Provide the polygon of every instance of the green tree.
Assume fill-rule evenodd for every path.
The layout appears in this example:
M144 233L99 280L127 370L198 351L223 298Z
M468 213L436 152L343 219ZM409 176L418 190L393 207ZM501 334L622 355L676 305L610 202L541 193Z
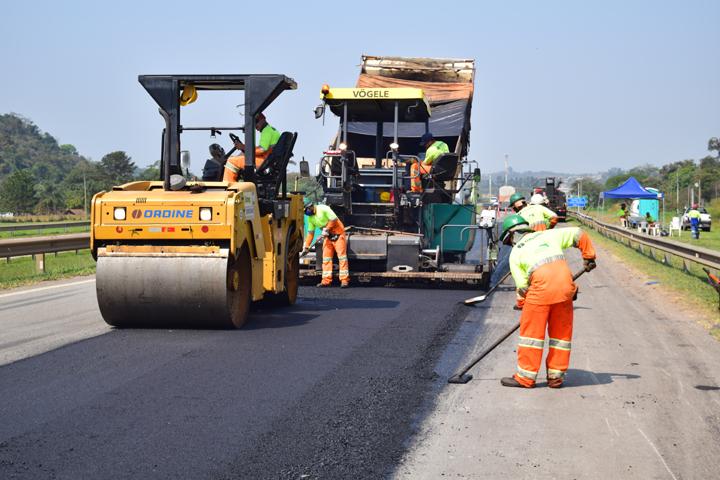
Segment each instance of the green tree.
M54 213L63 208L65 204L64 199L64 194L58 185L53 182L44 182L35 185L34 190L36 201L35 212L39 214L49 214Z
M592 207L597 207L599 204L600 193L604 191L603 185L600 183L590 179L578 179L571 184L570 191L575 196L579 186L582 195L588 197L588 205Z
M100 162L100 167L104 173L105 176L112 185L118 185L132 181L135 173L135 165L124 151L116 151L108 154L103 157Z
M158 160L140 172L135 178L137 180L143 180L156 181L160 179L160 161Z
M29 213L33 211L36 201L34 194L34 176L27 170L16 170L4 179L0 185L0 209L18 214Z

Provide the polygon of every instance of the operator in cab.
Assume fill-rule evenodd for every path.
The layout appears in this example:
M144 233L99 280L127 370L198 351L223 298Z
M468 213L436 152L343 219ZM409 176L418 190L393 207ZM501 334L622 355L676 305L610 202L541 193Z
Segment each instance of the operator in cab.
M429 174L434 161L444 154L450 152L448 146L445 142L435 139L431 133L424 133L420 141L420 146L426 150L425 155L425 159L421 162L416 161L411 166L410 172L411 176L411 192L423 192L422 181L422 175Z
M342 289L350 287L349 267L347 253L347 239L345 233L345 226L329 206L315 203L307 200L305 204L305 213L308 217L308 230L301 256L305 255L310 249L316 229L321 229L323 238L322 261L322 280L316 287L330 287L332 283L333 263L333 257L337 254L339 266L339 277Z
M264 114L259 112L256 117L255 129L260 133L260 139L258 145L255 150L255 160L256 168L260 167L263 162L272 151L272 149L277 143L280 137L280 132L268 123ZM223 181L228 182L236 182L240 173L244 167L245 163L245 155L230 156L225 164ZM242 141L238 140L234 143L235 148L245 153L245 146Z

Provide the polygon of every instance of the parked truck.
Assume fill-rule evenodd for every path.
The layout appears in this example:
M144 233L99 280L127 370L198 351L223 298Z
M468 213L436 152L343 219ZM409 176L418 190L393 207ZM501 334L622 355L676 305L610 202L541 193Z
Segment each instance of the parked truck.
M328 111L339 118L338 130L320 159L317 180L322 186L322 201L334 209L348 229L348 254L352 279L361 282L381 281L386 284L440 282L462 285L479 285L490 279L489 233L477 225L471 185L479 180L479 170L467 160L474 75L474 60L363 56L360 76L354 89L324 85L321 92L322 103L316 110L316 117L325 116ZM412 192L410 186L411 162L422 160L425 151L420 145L420 137L428 132L448 144L450 152L435 160L429 173L423 179L423 192ZM316 268L300 273L303 278L314 280L321 274L319 261Z

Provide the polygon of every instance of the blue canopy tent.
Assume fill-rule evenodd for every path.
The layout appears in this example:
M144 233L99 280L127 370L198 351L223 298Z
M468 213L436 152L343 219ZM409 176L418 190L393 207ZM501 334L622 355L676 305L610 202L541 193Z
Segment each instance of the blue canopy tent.
M663 199L663 224L665 220L664 195L662 192L652 192L642 187L638 181L633 177L629 177L623 184L614 189L602 192L603 204L605 198L627 199L648 200L654 200L656 201L661 198Z
M642 187L634 177L630 177L620 186L614 189L602 192L603 198L637 199L653 199L657 200L659 198L658 194L649 191Z

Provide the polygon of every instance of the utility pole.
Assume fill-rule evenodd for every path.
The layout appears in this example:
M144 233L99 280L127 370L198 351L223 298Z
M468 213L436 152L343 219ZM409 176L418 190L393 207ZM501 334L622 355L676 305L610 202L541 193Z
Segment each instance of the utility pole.
M505 185L508 185L508 159L509 155L506 153L504 156L505 175Z
M679 199L679 167L676 171L676 213L680 214Z
M85 169L83 169L83 170L83 179L84 199L84 215L86 221L88 219L87 198L86 174Z

